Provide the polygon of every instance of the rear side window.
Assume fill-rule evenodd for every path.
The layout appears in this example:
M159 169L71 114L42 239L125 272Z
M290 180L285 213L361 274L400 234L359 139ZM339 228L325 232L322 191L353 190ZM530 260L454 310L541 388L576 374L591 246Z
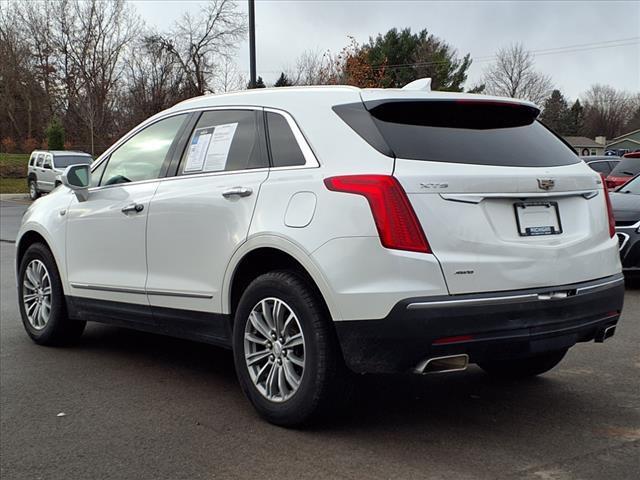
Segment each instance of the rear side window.
M39 153L36 162L36 167L42 167L42 166L44 159L44 154L41 153L40 155Z
M432 100L418 101L367 102L365 106L373 120L374 125L393 155L399 158L417 160L484 165L530 167L546 167L573 164L581 161L572 149L553 133L536 120L539 111L534 107L510 103L469 100ZM366 141L368 136L376 139L370 127L365 135L359 132ZM341 105L333 109L341 116Z
M222 171L234 171L267 167L268 163L262 144L258 123L261 119L261 112L250 110L215 110L203 112L195 127L184 153L180 169L182 175L200 173Z
M608 175L611 170L611 168L608 161L596 161L596 162L592 162L588 164L593 170L599 173L601 173L605 175Z
M610 176L633 176L640 173L640 158L626 158L621 160L611 172Z
M293 133L287 121L282 115L271 112L266 112L267 122L267 128L273 167L279 167L298 166L305 165L305 158Z
M29 165L32 166L33 166L36 158L36 155L34 154L32 154L29 161Z

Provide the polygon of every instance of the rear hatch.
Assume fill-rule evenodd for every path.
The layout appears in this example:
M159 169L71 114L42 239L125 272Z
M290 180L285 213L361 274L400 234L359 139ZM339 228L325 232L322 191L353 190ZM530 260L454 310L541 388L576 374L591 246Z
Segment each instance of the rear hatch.
M616 273L618 265L609 232L604 193L600 177L585 165L563 141L536 120L539 110L531 104L486 100L394 100L364 102L377 128L396 158L394 173L404 188L423 228L432 251L440 262L450 294L511 290L569 284L599 278Z

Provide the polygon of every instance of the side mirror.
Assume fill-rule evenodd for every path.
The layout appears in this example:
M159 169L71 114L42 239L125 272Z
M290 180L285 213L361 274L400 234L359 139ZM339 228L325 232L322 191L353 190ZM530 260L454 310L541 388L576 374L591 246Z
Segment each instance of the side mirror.
M85 164L79 164L77 165L71 165L65 169L61 177L63 185L73 190L79 202L87 201L89 194L88 188L90 184L90 166Z

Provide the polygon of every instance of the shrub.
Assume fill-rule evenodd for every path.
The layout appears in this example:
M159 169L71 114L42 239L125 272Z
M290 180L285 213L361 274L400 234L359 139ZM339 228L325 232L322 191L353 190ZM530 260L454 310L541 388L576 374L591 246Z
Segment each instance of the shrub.
M12 137L4 137L2 140L2 150L7 153L13 153L15 149L16 145L16 143Z
M35 138L31 137L28 137L23 141L22 145L22 149L24 153L30 153L34 150L38 148L38 142Z
M27 175L27 166L26 162L23 164L16 164L12 163L6 164L0 164L0 177L5 178L25 178Z
M49 149L54 150L63 150L65 141L64 136L64 129L62 125L58 119L54 118L49 125L46 132L48 144Z

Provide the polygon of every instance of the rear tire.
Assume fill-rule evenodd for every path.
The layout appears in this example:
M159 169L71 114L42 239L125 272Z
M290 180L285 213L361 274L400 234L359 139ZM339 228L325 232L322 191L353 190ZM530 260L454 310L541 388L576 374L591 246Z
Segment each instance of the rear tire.
M562 350L545 353L530 357L519 359L496 361L482 362L478 364L487 374L497 377L507 379L515 379L526 378L542 374L552 369L560 363L568 351L564 349Z
M28 183L29 191L29 196L31 200L35 200L39 198L41 194L37 187L37 182L33 179L29 179Z
M42 243L33 243L26 251L21 261L18 274L19 307L24 327L28 334L35 343L42 345L60 345L72 343L77 340L82 334L86 325L85 321L70 320L67 315L65 298L58 270L53 256L48 248Z
M233 348L236 371L242 390L259 414L268 421L279 426L293 427L307 424L342 404L347 395L345 387L346 371L329 316L322 302L304 279L292 272L286 271L274 271L259 276L245 290L236 309L233 337ZM248 354L252 359L263 358L249 365Z

